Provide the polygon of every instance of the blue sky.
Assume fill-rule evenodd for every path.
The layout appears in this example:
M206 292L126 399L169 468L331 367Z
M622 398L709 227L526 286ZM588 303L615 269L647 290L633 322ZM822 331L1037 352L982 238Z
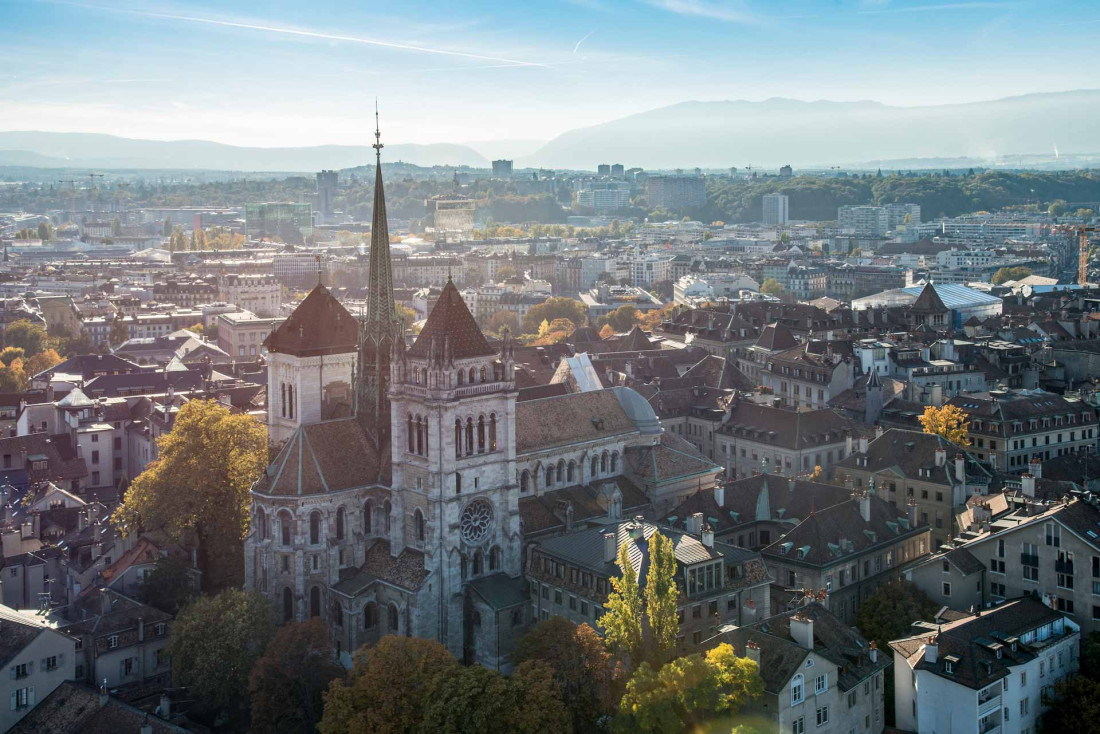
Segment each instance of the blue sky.
M0 0L0 128L102 132L154 139L198 138L260 146L366 142L376 97L380 98L384 133L389 142L455 142L508 139L549 139L564 131L687 100L791 98L844 100L867 99L905 106L973 101L1033 92L1099 87L1100 2L883 0L727 0L541 0L537 2L336 2L189 2L184 0L36 2Z

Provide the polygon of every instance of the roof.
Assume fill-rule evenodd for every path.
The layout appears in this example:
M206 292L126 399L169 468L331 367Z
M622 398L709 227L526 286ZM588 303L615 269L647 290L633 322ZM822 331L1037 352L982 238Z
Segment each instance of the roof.
M516 451L520 454L632 432L637 428L616 395L615 388L519 402L516 405Z
M959 480L955 473L957 455L962 452L966 460L965 470L968 476L989 476L989 472L957 445L937 435L895 428L891 428L870 442L866 454L854 453L837 464L837 468L873 472L892 472L893 475L951 487ZM936 449L941 449L947 452L943 466L936 466ZM921 476L921 470L926 470L925 475Z
M458 359L495 355L496 351L488 342L452 281L448 280L442 291L423 328L408 352L409 357L424 359L429 357L433 341L437 341L442 354L446 355L448 347L451 358Z
M1016 638L1049 623L1056 628L1065 615L1052 609L1031 596L1022 596L976 615L969 615L941 624L934 638L938 646L936 663L926 661L926 645L932 637L927 632L890 642L890 647L904 658L916 670L925 670L972 689L980 689L1009 675L1011 666L1023 664L1042 654L1043 644L1025 644ZM945 667L946 658L950 658L954 669L948 674Z
M918 304L926 291L930 290L940 302L941 310L953 309L970 306L1001 303L1002 299L963 285L955 284L926 284L899 289L899 291L917 297L912 306L919 309ZM925 300L930 306L935 304L928 295ZM935 310L931 308L927 310Z
M495 573L491 575L478 578L468 583L468 588L495 610L502 610L526 604L529 599L526 581L522 578L512 578L502 573Z
M788 327L778 322L767 325L754 345L772 351L776 351L791 348L798 344L791 331Z
M419 590L430 573L425 566L423 552L416 549L407 547L396 557L391 554L389 540L376 540L367 550L364 564L359 568L344 569L341 573L341 579L333 588L342 594L353 597L365 591L377 581L412 591Z
M943 558L949 562L959 570L965 577L985 570L984 564L965 548L958 548L944 554Z
M105 705L100 704L100 693L92 686L72 681L62 683L16 724L8 730L9 734L139 734L143 724L149 723L153 734L185 734L190 731L113 698L109 698Z
M258 493L270 495L314 495L366 486L380 482L388 484L390 471L390 448L385 444L377 450L358 421L353 418L342 418L300 426L282 448L252 490Z
M0 666L6 667L7 663L13 659L46 629L45 625L28 616L0 604Z
M924 285L917 298L912 305L912 309L917 311L940 312L948 310L946 306L938 294L934 285L930 281Z
M589 485L577 485L541 492L536 495L520 497L519 505L524 536L566 529L568 509L572 508L574 524L608 516L615 493L620 494L622 515L632 517L650 505L649 497L626 476L620 475L595 482Z
M301 357L345 353L355 351L357 347L358 327L355 319L325 286L318 284L283 323L264 339L264 345L272 352Z
M658 444L644 446L628 447L625 452L626 459L633 475L642 481L657 483L686 478L697 475L720 471L721 467L708 460L691 444L675 434L667 432L661 434Z
M728 421L720 428L723 432L757 442L775 445L793 449L802 449L842 442L849 433L856 436L862 435L866 430L863 426L830 409L814 410L794 410L763 405L745 400L740 400L732 404Z

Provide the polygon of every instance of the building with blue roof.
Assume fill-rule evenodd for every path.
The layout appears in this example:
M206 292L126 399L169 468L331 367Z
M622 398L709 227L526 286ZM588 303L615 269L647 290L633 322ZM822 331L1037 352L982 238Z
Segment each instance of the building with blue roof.
M951 313L951 327L960 329L963 323L972 317L976 317L981 320L1001 314L1003 305L1002 299L979 290L958 284L940 284L934 283L930 285L938 298ZM885 291L881 293L852 300L852 310L860 310L876 307L897 307L912 306L925 288L924 282L913 286Z

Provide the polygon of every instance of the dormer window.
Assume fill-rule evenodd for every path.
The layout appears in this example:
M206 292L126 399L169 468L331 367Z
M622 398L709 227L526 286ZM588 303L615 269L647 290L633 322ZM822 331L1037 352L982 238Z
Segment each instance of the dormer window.
M944 670L945 674L952 675L954 671L953 668L954 668L952 660L944 660Z

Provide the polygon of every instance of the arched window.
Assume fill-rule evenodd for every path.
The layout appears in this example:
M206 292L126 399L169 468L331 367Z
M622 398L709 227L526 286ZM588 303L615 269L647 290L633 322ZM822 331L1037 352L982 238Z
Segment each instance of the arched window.
M418 508L414 514L414 520L415 536L418 541L424 542L426 533L424 517L422 511Z
M530 472L527 470L523 470L520 475L520 481L519 481L521 493L527 493L530 480Z
M572 484L575 480L575 471L576 465L574 461L571 459L567 466L567 481Z
M310 544L317 545L320 543L321 529L321 514L317 511L313 511L310 516Z
M413 420L411 414L407 414L407 432L408 450L411 454L415 449L415 440L413 430Z
M429 424L427 416L425 415L423 425L423 439L424 437L422 455L427 456L429 453L429 435L428 426Z
M372 521L372 509L370 503L368 502L364 504L363 515L363 530L365 535L369 536L373 534Z
M477 576L481 575L483 570L483 558L481 550L478 550L474 552L472 567L472 575Z
M609 455L607 451L604 451L600 458L600 472L605 474L608 470Z
M280 539L282 546L290 546L292 543L292 519L288 511L279 512Z
M342 627L343 623L343 611L339 602L335 601L332 604L332 621L335 626Z
M612 520L620 519L622 515L622 500L620 495L616 494L612 499L610 506L609 515Z
M321 616L321 591L319 586L313 586L310 591L310 618Z
M257 507L256 516L256 532L259 540L266 540L267 536L267 526L266 513L262 507Z
M467 418L466 427L466 454L469 455L473 454L474 450L474 426L472 418Z
M473 367L470 367L468 375L468 380L470 384L475 384L475 371Z
M480 415L478 420L477 427L477 445L479 454L485 452L486 439L484 415Z
M490 571L496 571L501 569L502 561L502 552L499 546L493 546L490 552L490 557L489 561L490 567Z
M464 580L468 577L468 560L466 555L462 554L460 557L460 561L461 577Z
M619 455L617 451L616 451L611 454L610 472L615 473L617 469Z
M555 466L551 465L546 468L545 475L545 486L548 488L553 486L554 482L554 467Z
M346 512L343 506L338 508L336 516L336 536L337 540L343 540L345 537L345 532Z
M461 494L462 488L462 476L460 472L456 472L455 477L455 491L456 495Z
M590 476L597 476L598 472L598 457L593 456L591 460L591 465Z
M461 419L456 419L455 424L455 435L454 439L455 447L455 458L461 458L462 454L462 424Z
M388 608L388 623L390 631L395 632L399 632L399 611L397 605L391 602Z
M497 430L495 414L491 412L489 422L489 450L494 452L497 448Z
M419 414L416 418L416 453L422 455L424 451L423 446L422 420Z
M391 528L391 511L392 509L391 504L388 499L383 505L384 519L384 531L387 536L390 534Z
M566 469L564 460L559 459L557 466L556 475L558 482L564 483L566 475L565 472Z
M281 415L283 418L287 417L287 400L286 387L287 387L285 383L281 383Z
M293 385L288 385L288 411L290 419L294 419L296 415L295 390Z
M293 593L289 587L284 587L282 594L283 620L284 622L288 622L292 621L294 614Z
M480 382L485 384L486 380L486 368L487 367L483 366L480 369Z
M370 601L364 608L364 629L372 629L378 624L378 612L376 603Z
M420 384L420 367L414 367L414 380L415 384Z
M791 704L796 705L800 703L804 700L804 676L800 673L792 677L790 685L791 693Z
M457 381L458 385L461 386L464 384L464 373L462 369L458 370Z

